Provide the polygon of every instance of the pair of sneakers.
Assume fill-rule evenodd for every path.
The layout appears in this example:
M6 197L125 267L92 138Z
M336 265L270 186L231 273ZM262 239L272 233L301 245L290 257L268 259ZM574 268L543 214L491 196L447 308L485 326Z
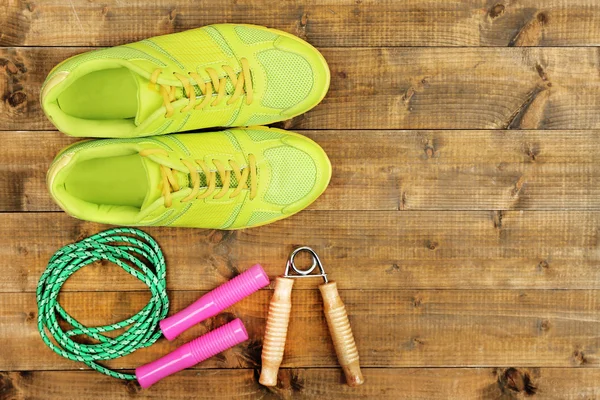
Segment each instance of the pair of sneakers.
M177 226L222 229L235 229L263 225L289 216L308 206L326 189L331 176L331 165L323 149L310 139L293 132L258 126L288 119L308 111L320 102L328 91L330 76L328 66L322 55L308 43L288 33L253 25L219 24L78 55L62 62L50 72L41 90L42 109L58 129L69 135L113 139L81 141L62 150L54 160L47 174L47 184L53 199L70 215L84 220L121 225ZM218 127L250 126L213 132L170 134L175 132Z

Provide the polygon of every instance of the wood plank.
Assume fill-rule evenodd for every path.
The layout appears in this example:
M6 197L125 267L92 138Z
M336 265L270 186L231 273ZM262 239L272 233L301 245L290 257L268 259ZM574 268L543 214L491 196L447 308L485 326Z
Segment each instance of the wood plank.
M596 290L529 290L525 291L503 290L393 290L345 290L340 293L346 305L362 363L366 367L442 367L457 366L600 367L600 317L600 292ZM180 345L236 317L242 318L248 330L250 340L201 364L197 368L256 368L260 363L260 351L271 291L262 290L232 307L228 311L198 325L183 334L172 343L163 339L149 347L108 363L112 368L135 368L173 350ZM24 293L0 294L1 344L0 371L78 369L84 365L60 357L45 347L37 332L35 296ZM337 362L322 309L322 301L317 290L300 290L293 293L293 307L284 362L285 367L336 367ZM61 305L84 325L91 326L119 321L133 314L147 302L149 294L142 292L68 292L61 295ZM170 292L171 310L176 311L193 302L203 292L191 291Z
M390 1L316 0L273 3L266 8L262 2L227 0L199 5L183 0L162 0L153 2L108 0L101 2L48 0L43 2L13 1L8 2L0 17L0 24L4 27L0 40L0 45L52 46L79 45L110 46L214 23L234 22L259 24L282 29L307 39L318 46L342 46L507 46L511 45L534 46L563 46L596 45L600 38L600 4L587 0L523 0L516 2L477 0L424 1L420 0Z
M255 370L198 370L181 372L155 385L149 390L142 390L138 385L117 380L89 371L13 372L0 374L2 385L8 398L16 400L34 399L61 400L66 398L105 399L129 399L135 395L150 399L169 400L189 396L192 392L195 399L233 398L240 399L280 399L284 398L305 399L322 398L325 392L328 399L373 399L442 400L455 399L466 400L514 398L527 394L533 399L540 398L551 400L590 399L600 396L600 389L597 384L600 377L600 369L544 368L518 369L475 368L465 369L454 368L416 369L410 368L394 369L364 368L363 372L367 384L353 389L342 383L339 369L312 369L280 369L280 383L276 388L268 389L258 384ZM510 380L514 375L530 382L528 388L521 380Z
M600 144L596 139L600 131L332 131L302 131L322 145L330 157L333 167L333 177L327 192L309 208L316 210L555 210L600 210ZM0 163L5 167L0 172L0 211L59 211L58 206L50 199L45 182L46 169L59 150L76 140L52 131L20 132L9 131L2 133L3 151L0 155ZM32 152L31 145L40 141L45 144Z
M282 274L288 254L299 245L310 245L319 253L331 278L347 289L449 288L476 289L530 288L541 289L600 289L598 238L599 212L344 212L307 211L273 224L243 231L222 231L176 228L143 228L158 241L166 256L168 287L173 290L210 290L256 263L261 263L271 277ZM52 254L63 246L102 230L109 226L80 221L59 213L14 213L0 215L0 237L6 238L0 249L0 266L3 276L0 292L34 292L39 278ZM137 290L144 289L143 285L111 264L104 263L99 266L84 268L65 286L65 290Z
M506 128L537 129L600 129L600 76L597 72L600 67L597 48L457 48L450 52L444 48L353 48L350 54L348 49L322 48L324 55L330 64L332 75L331 88L323 103L310 112L282 125L288 128L311 129L502 129ZM40 130L53 128L42 112L38 100L40 87L48 71L56 64L69 56L85 51L90 48L5 48L0 50L1 75L0 88L4 101L0 103L0 130Z
M15 131L15 132L2 132L3 149L0 159L1 168L0 173L0 211L56 211L61 209L52 200L46 187L46 173L53 159L61 149L77 140L68 137L56 131L46 132L31 132ZM43 142L43 146L37 145Z

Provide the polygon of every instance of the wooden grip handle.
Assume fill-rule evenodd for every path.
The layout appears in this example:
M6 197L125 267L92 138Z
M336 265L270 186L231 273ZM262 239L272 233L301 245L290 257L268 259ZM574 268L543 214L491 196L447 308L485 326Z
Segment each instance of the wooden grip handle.
M364 383L364 379L360 369L359 356L346 311L345 307L338 293L336 282L331 282L319 286L323 298L325 315L333 341L339 362L342 367L346 377L347 384L350 386L357 386Z
M278 373L283 357L291 309L291 291L294 283L293 279L278 277L275 284L274 293L270 303L262 351L262 368L259 380L260 384L267 386L276 386Z

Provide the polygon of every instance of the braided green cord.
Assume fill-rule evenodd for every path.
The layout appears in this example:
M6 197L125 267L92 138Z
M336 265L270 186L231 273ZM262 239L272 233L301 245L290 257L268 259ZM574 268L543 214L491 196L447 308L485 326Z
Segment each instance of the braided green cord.
M135 375L117 372L102 366L96 362L113 359L127 355L138 349L152 345L162 334L158 326L159 321L166 317L169 305L166 290L166 270L164 257L156 241L143 231L132 228L114 228L99 233L78 242L65 246L54 254L40 280L36 292L38 308L38 328L44 342L56 353L70 360L79 361L100 372L112 377L129 380L136 380ZM84 326L64 310L58 302L58 295L63 284L70 276L81 268L99 260L108 260L143 282L149 287L152 297L146 306L135 315L125 320L109 325L93 327ZM76 335L86 335L99 343L89 344L77 343L70 338ZM113 339L102 333L124 328L123 333ZM66 331L59 325L58 315L74 328ZM144 259L154 268L150 269L145 263Z

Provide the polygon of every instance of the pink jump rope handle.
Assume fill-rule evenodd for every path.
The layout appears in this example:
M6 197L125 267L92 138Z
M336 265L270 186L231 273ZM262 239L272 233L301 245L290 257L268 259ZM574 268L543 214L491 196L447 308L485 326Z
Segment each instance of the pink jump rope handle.
M248 334L241 320L236 319L220 327L183 345L171 353L155 361L137 368L135 372L138 381L142 388L147 388L163 378L177 372L195 365L211 357L248 339Z
M160 328L164 335L168 340L172 340L180 334L192 326L206 319L216 315L223 310L238 302L261 288L267 286L270 282L268 276L260 265L257 264L252 267L231 280L208 293L183 310L172 316L160 321Z

